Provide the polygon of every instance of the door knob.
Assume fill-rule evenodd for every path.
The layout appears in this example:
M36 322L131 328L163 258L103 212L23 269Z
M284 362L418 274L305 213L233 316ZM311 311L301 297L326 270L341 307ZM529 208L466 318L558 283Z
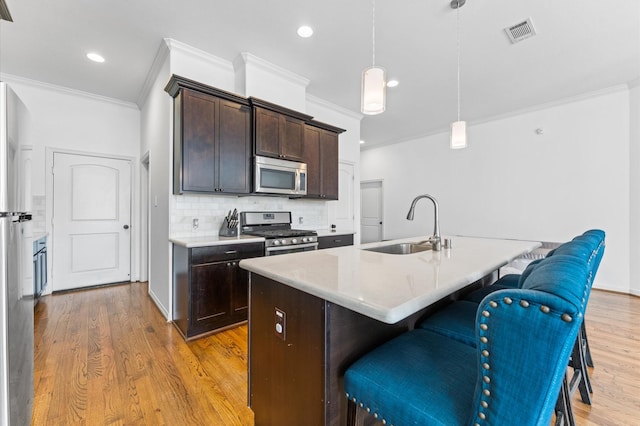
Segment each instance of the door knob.
M129 225L126 225L126 224L122 227L126 230L129 229Z

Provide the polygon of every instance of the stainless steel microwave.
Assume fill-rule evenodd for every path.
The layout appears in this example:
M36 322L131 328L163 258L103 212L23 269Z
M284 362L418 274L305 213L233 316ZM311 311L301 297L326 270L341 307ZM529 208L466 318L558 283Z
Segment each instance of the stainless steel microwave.
M303 163L260 156L256 156L254 164L254 192L258 193L273 194L298 195L299 196L306 195L307 191L307 165Z

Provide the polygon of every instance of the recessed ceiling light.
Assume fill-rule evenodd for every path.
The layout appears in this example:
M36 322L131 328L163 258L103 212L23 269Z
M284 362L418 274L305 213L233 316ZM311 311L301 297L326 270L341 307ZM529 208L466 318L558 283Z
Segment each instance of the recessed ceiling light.
M395 80L389 80L387 83L387 87L393 88L399 85L399 81Z
M101 63L105 62L105 58L100 55L96 53L89 53L85 56L87 56L87 58L95 62Z
M313 34L313 29L309 26L305 25L298 27L297 33L300 37L304 38L308 38L312 36Z
M364 140L360 140L359 143L361 144L365 144L365 141Z

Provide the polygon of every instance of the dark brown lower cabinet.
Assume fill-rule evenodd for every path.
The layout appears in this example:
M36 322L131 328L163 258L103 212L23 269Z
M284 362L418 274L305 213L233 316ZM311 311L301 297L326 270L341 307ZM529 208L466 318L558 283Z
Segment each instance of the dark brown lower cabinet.
M174 274L173 283L173 321L186 339L191 338L246 321L248 313L248 273L238 266L240 259L263 256L263 243L244 243L205 247L188 248L174 244L173 259Z

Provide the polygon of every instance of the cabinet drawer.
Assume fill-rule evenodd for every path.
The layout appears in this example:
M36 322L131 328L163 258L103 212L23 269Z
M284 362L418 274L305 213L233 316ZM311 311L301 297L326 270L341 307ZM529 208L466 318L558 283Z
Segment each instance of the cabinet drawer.
M191 251L191 264L199 264L215 262L228 260L239 259L264 256L264 243L245 243L243 244L231 244L192 248Z
M345 235L326 236L318 237L318 249L334 248L337 247L353 245L353 234L343 234Z

